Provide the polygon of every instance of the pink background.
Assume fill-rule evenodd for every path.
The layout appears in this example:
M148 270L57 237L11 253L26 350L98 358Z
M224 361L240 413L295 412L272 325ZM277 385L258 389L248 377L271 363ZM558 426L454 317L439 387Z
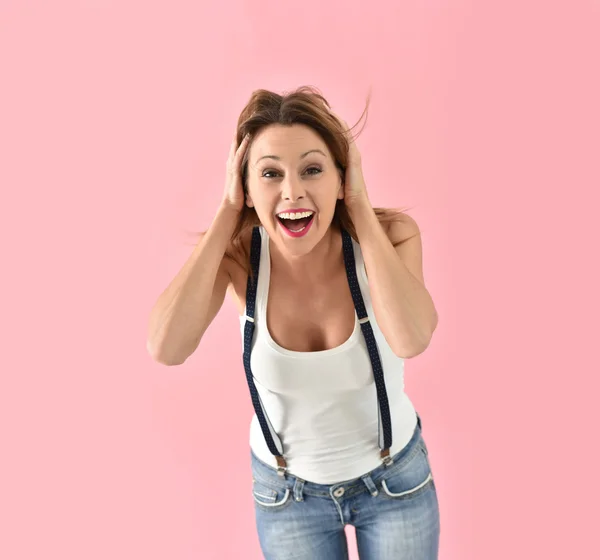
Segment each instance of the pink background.
M358 119L370 86L374 90L367 126L358 141L372 203L384 206L410 206L423 232L425 278L441 318L429 350L406 364L407 389L422 417L441 504L441 560L598 558L598 340L598 230L595 224L600 183L600 8L597 1L423 2L142 2L1 0L0 5L0 151L2 286L0 557L4 559L261 559L254 523L248 441L252 411L241 360L241 343L235 309L229 300L192 357L181 367L168 368L152 361L146 349L147 319L156 298L190 255L193 239L186 232L208 228L222 193L227 152L237 116L255 87L284 91L306 83L317 86L348 123Z

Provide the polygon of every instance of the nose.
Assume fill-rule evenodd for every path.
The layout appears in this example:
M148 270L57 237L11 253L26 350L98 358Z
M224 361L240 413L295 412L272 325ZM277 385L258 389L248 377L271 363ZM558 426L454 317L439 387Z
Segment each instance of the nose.
M302 181L294 177L288 176L281 183L281 195L284 200L295 201L304 198L305 194L305 189L302 183Z

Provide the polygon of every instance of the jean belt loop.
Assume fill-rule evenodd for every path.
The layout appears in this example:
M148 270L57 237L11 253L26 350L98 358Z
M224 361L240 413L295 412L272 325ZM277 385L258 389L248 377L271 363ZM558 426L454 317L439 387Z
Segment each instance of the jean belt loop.
M362 477L361 477L366 486L373 497L376 497L379 493L376 486L371 477L369 474L367 474Z
M304 501L303 500L303 489L305 481L299 478L296 478L293 491L295 501L300 502Z

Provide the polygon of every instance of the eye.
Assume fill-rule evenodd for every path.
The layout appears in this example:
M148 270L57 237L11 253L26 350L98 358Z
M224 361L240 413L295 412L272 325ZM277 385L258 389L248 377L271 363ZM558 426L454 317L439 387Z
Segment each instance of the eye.
M319 167L315 166L314 166L309 168L308 167L307 171L313 170L317 172L315 173L310 173L314 175L321 173L321 169Z
M316 166L312 166L306 169L306 171L309 175L317 175L321 173L322 171L320 167ZM274 170L265 170L262 175L262 177L267 178L269 179L274 177L268 176L268 174L273 173L278 174L278 172ZM307 172L314 171L314 173L309 173Z

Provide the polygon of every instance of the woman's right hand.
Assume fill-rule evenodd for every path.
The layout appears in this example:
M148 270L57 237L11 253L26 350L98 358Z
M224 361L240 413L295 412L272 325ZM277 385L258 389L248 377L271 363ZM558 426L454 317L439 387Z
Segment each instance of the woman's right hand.
M225 190L222 202L222 206L233 209L239 212L243 209L245 202L245 195L242 183L242 174L241 163L249 144L250 134L246 135L236 150L237 138L237 131L231 143L227 165Z

